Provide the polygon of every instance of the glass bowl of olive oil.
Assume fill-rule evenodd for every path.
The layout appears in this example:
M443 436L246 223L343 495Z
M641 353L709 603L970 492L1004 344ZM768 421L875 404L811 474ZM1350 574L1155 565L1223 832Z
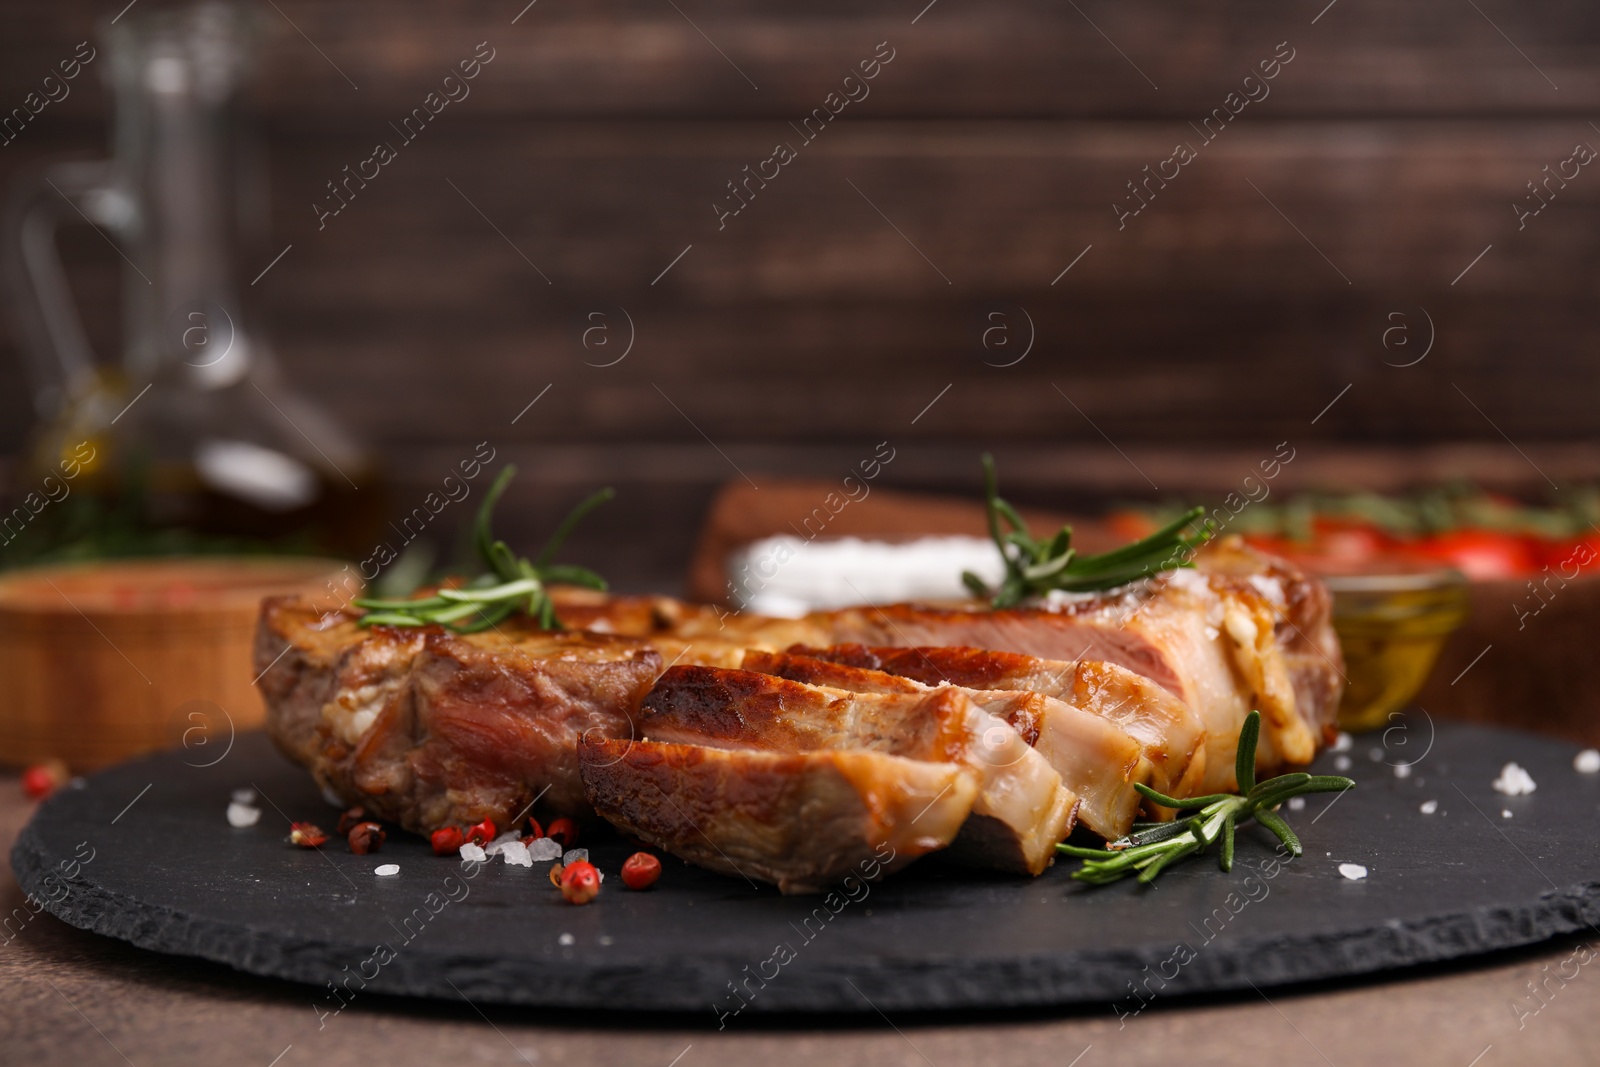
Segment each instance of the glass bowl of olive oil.
M1410 702L1425 683L1449 635L1461 625L1467 615L1469 580L1453 568L1352 575L1327 575L1323 578L1333 595L1333 624L1341 642L1345 662L1346 684L1338 716L1340 728L1356 734L1386 726L1390 715Z

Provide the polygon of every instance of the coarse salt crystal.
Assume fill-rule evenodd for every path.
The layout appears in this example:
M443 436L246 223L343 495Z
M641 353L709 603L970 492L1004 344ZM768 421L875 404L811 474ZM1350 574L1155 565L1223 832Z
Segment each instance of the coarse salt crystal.
M506 843L502 848L500 854L507 865L526 867L531 867L532 861L528 848L519 841Z
M232 791L232 801L239 804L246 805L253 805L257 798L257 794L255 790L251 788L241 788Z
M1508 809L1502 809L1502 818L1509 819L1513 817L1513 813Z
M1360 864L1348 863L1341 863L1338 867L1339 872L1344 878L1354 881L1365 879L1368 874L1368 868Z
M1305 807L1305 797L1297 796L1289 799L1288 804L1289 809L1295 811L1303 810Z
M1579 752L1575 757L1573 763L1575 770L1581 773L1590 774L1600 773L1600 750L1590 748Z
M487 856L492 857L500 854L506 846L514 842L520 844L522 835L516 831L509 831L500 835L486 846L485 851Z
M575 937L570 933L561 933L558 938L559 945L570 946L575 944Z
M261 816L261 809L249 805L235 802L229 804L227 810L227 819L230 825L235 828L246 828L256 825Z
M1338 735L1331 751L1338 752L1347 752L1353 747L1353 739L1351 735L1341 731Z
M1536 788L1536 784L1527 771L1514 762L1509 762L1503 766L1499 777L1492 784L1496 791L1508 796L1531 794Z
M395 876L399 874L400 868L399 864L390 863L380 865L374 869L374 874L381 877Z
M1338 755L1335 760L1335 769L1339 771L1347 771L1351 768L1352 764L1350 757L1343 755Z
M576 862L587 862L589 859L589 854L587 849L572 849L564 853L561 859L563 866L569 865Z
M543 861L561 858L562 850L560 843L549 838L539 838L527 847L531 860L538 861Z
M484 862L487 858L487 854L483 848L473 843L468 842L460 846L458 853L462 860L474 862Z
M1420 805L1419 809L1422 814L1429 815L1434 814L1438 809L1438 804L1437 800L1429 800L1424 802Z
M1383 762L1385 752L1383 748L1375 747L1370 749L1368 755L1371 762Z
M1407 763L1393 765L1393 772L1395 777L1401 779L1409 778L1411 773L1411 765Z

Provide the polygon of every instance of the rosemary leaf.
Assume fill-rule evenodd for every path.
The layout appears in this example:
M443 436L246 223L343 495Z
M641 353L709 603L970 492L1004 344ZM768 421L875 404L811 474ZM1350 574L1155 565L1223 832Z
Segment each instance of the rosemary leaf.
M1299 857L1303 852L1303 847L1298 837L1285 821L1275 812L1266 809L1262 809L1255 812L1255 817L1257 821L1277 835L1293 856Z
M1004 564L1004 578L994 590L969 571L962 574L963 584L977 596L990 598L992 606L1000 610L1053 591L1090 592L1117 588L1162 572L1192 565L1190 557L1213 533L1202 508L1196 508L1146 538L1098 556L1081 556L1071 547L1072 529L1067 524L1045 541L1034 538L1020 514L998 494L998 482L992 455L982 456L985 480L987 526ZM1198 523L1197 533L1187 532Z
M1136 872L1139 883L1148 884L1170 865L1221 840L1220 869L1230 871L1235 858L1238 824L1253 818L1279 837L1294 857L1304 853L1299 838L1274 808L1286 800L1306 793L1340 791L1355 786L1349 777L1293 772L1256 783L1254 761L1260 728L1260 713L1252 710L1242 725L1237 749L1236 772L1241 792L1186 798L1170 797L1142 784L1135 787L1151 803L1196 814L1170 823L1140 823L1129 835L1107 844L1107 852L1058 844L1058 852L1084 861L1071 877L1090 884L1105 885Z
M1143 796L1162 806L1181 811L1205 807L1220 800L1233 799L1235 794L1220 793L1191 798L1174 798L1161 793L1142 783L1135 783L1134 788Z
M1236 779L1238 791L1248 795L1255 787L1255 769L1256 751L1258 743L1260 718L1259 713L1252 712L1246 719L1241 729L1236 752Z
M461 633L475 633L495 626L519 611L534 619L539 627L548 630L562 629L547 587L556 581L605 591L607 582L589 568L549 562L585 514L616 495L609 488L596 492L575 507L552 534L536 561L517 557L505 541L494 538L492 528L493 512L515 474L515 467L508 465L500 472L486 494L475 517L473 539L486 570L459 587L441 589L433 594L409 600L358 599L353 603L367 612L358 622L363 627L379 625L412 627L439 625Z

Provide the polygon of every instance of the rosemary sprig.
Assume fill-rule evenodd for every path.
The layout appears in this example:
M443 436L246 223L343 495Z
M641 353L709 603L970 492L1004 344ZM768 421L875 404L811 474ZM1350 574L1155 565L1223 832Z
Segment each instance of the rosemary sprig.
M1135 824L1132 833L1108 844L1105 851L1057 844L1058 851L1085 861L1071 877L1097 885L1111 883L1136 872L1140 883L1152 882L1164 868L1221 840L1220 867L1224 872L1232 869L1236 824L1254 819L1277 835L1293 857L1303 854L1299 838L1274 809L1290 798L1310 793L1339 792L1356 785L1347 777L1292 772L1257 783L1254 776L1255 756L1260 727L1260 712L1251 711L1241 729L1236 758L1237 793L1184 798L1172 798L1139 783L1134 788L1154 803L1181 811L1199 810L1193 816L1171 822Z
M1015 508L998 495L997 479L992 455L982 456L989 531L1005 563L1005 578L993 591L971 571L962 574L963 583L978 597L990 597L993 608L1008 608L1030 597L1043 595L1055 590L1082 592L1110 589L1171 569L1192 566L1192 552L1210 538L1212 532L1209 521L1202 521L1198 533L1184 532L1205 513L1199 506L1143 539L1102 555L1079 556L1071 546L1072 528L1066 524L1049 540L1035 540ZM1011 529L1002 533L1002 519Z
M459 588L442 588L430 596L408 599L356 599L352 603L368 612L358 622L363 627L378 625L405 627L440 625L457 632L470 633L488 629L520 610L536 620L543 630L562 629L546 586L554 582L579 585L603 591L608 587L603 577L584 567L550 563L551 558L582 518L593 508L615 497L612 488L601 489L580 503L556 529L535 561L516 557L506 543L493 537L491 526L494 509L517 469L509 464L499 474L481 504L475 521L474 542L488 570Z

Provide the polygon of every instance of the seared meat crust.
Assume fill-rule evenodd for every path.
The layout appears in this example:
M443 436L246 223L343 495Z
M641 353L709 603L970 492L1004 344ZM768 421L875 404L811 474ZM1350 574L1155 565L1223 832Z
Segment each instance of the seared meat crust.
M579 631L548 633L516 627L470 635L450 634L438 628L361 630L349 615L323 612L290 597L265 601L255 654L268 709L268 732L282 750L348 803L363 803L373 814L424 834L442 825L470 825L488 817L504 828L539 797L538 813L584 816L589 813L574 753L582 734L628 737L640 698L662 669L659 653L645 641Z

